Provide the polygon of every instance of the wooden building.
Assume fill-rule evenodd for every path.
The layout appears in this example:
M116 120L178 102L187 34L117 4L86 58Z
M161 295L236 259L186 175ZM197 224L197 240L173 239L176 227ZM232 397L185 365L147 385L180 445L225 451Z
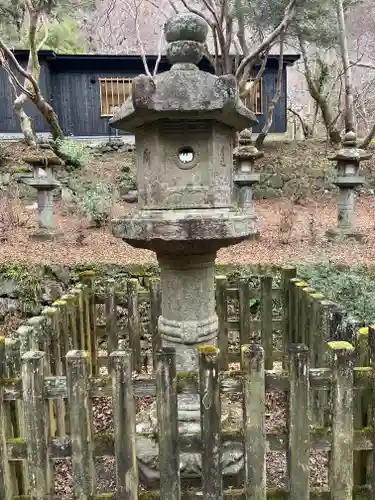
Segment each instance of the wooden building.
M75 55L57 54L51 51L40 51L39 56L41 67L40 85L45 97L53 106L59 118L63 131L67 136L84 137L92 137L113 135L117 132L109 127L109 121L114 107L120 106L129 95L132 78L145 71L140 55ZM268 59L266 69L258 86L254 102L245 102L248 106L256 111L259 123L253 132L259 132L264 122L269 102L274 97L279 60L278 55L271 55ZM0 133L13 134L20 133L20 127L13 110L13 97L7 74L0 68ZM281 97L275 109L273 122L270 133L285 133L287 128L287 68L300 58L298 54L285 54L284 62ZM28 103L24 109L34 119L36 133L49 132L48 125L32 104ZM16 58L23 65L27 65L28 51L15 51ZM159 64L159 72L168 70L171 66L164 55ZM205 59L200 62L200 68L207 71L213 71L208 61ZM156 56L146 56L151 72L156 61Z

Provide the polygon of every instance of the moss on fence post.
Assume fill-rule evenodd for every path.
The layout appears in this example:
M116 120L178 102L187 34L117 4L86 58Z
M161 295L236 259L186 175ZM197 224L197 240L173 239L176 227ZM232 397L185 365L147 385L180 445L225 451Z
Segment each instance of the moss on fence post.
M290 303L290 295L291 279L296 277L296 267L284 267L281 271L281 288L283 308L283 369L286 369L288 364L288 355L289 335L292 320L291 316Z
M272 294L272 283L273 281L272 276L261 276L260 282L261 304L260 302L261 314L261 331L262 345L264 349L265 359L265 370L273 370L273 318L272 311L273 307Z
M250 498L254 500L266 500L266 456L265 421L265 383L264 350L260 345L253 344L251 345L245 345L241 347L242 364L244 373L243 392L243 411L245 447L245 488L246 498Z
M331 364L333 372L333 385L332 396L333 402L332 425L332 455L330 480L331 496L332 500L352 500L353 480L353 366L353 353L354 349L352 345L345 341L335 341L327 343L331 353Z
M117 326L117 318L116 293L115 280L113 279L108 279L106 282L106 292L105 305L106 325L107 345L108 359L108 368L110 368L110 364L109 361L111 353L117 350L118 345L117 332L116 328Z
M228 317L227 290L228 284L228 278L224 275L217 275L215 278L215 283L216 313L218 317L218 343L220 354L219 364L220 366L220 370L228 370L228 323L227 325Z
M174 348L166 347L158 351L156 357L157 361L156 370L157 404L158 431L159 451L159 467L161 472L160 481L160 494L162 499L176 500L180 500L181 493L180 478L180 460L178 436L177 390L176 363L176 354Z
M22 356L22 376L23 398L25 425L25 434L31 498L40 499L45 498L52 494L53 489L53 474L51 464L48 458L48 443L47 439L48 431L44 393L45 353L38 351L29 351Z
M5 337L0 337L0 498L7 500L12 500L14 493L14 487L11 474L10 465L7 452L7 440L6 417L4 398L4 379L6 376L6 364L5 341Z
M88 379L89 373L89 360L87 352L80 350L69 351L66 357L67 365L67 385L68 399L70 407L70 422L72 446L72 458L74 489L74 493L75 497L83 500L89 500L95 494L95 474L93 454L92 428Z
M202 446L202 483L203 497L208 500L221 500L222 496L221 444L221 438L220 434L221 426L221 415L219 373L219 350L212 346L202 346L198 348L199 366L199 381L201 424Z
M141 356L141 347L140 342L141 330L141 326L138 295L139 289L139 283L137 279L129 279L127 282L128 304L128 320L129 342L131 348L133 352L133 362L134 368L137 372L141 372L142 365Z
M289 490L290 500L309 500L310 496L309 491L309 453L310 449L309 434L310 414L309 371L309 355L307 346L300 344L292 344L289 349L290 389L288 415L289 433L288 454Z
M129 500L137 500L138 496L138 466L136 452L136 413L133 390L132 379L132 367L131 350L124 351L113 351L110 355L110 361L112 381L113 406L114 424L114 438L116 462L116 491L118 498L123 498Z
M154 277L149 280L150 298L150 332L152 344L153 368L155 371L156 363L156 353L161 347L161 337L159 332L158 323L159 316L161 315L161 283L159 277Z
M86 286L87 294L86 300L88 303L88 311L86 312L87 318L87 323L89 327L90 356L91 356L90 362L91 374L95 377L98 373L97 350L97 331L96 326L97 322L96 311L96 294L95 281L97 277L97 273L92 270L87 270L79 273L79 278L82 284Z

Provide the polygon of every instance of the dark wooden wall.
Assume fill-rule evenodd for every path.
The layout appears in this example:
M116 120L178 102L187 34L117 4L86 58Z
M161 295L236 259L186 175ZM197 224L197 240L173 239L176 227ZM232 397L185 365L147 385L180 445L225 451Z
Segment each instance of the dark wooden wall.
M14 95L6 72L0 68L0 133L19 133L21 132L19 123L13 109ZM26 113L33 119L36 132L49 132L48 124L44 119L40 113L28 99L24 108ZM51 96L50 95L51 84L50 83L50 71L47 61L40 61L41 71L39 83L44 96L49 100ZM20 64L24 67L26 67L27 61L21 59ZM23 78L19 81L23 82Z
M284 65L280 100L275 107L272 124L269 132L274 133L285 133L287 129L287 71ZM269 104L275 94L276 90L277 68L267 68L263 75L263 115L256 115L259 123L253 130L256 133L260 132L265 122Z
M108 117L100 117L100 92L98 79L102 77L133 77L144 71L141 61L134 63L131 69L124 67L124 62L106 59L90 61L90 58L41 61L41 73L40 84L45 97L50 101L58 115L63 130L66 135L77 136L104 136L113 135L117 132L109 127ZM0 132L14 133L21 131L13 110L13 99L6 73L0 69ZM277 64L267 68L263 75L263 115L256 115L260 123L254 128L254 132L259 132L263 126L269 103L275 93L277 70ZM281 97L275 109L271 132L284 133L287 127L286 110L287 71L284 66ZM48 125L31 103L27 103L25 110L34 120L36 132L49 132ZM163 64L159 67L161 71L168 69L168 65Z

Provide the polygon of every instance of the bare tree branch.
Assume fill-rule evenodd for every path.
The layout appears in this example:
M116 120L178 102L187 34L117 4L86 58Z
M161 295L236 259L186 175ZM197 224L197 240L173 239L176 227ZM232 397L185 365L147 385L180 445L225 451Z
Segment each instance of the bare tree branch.
M343 69L344 73L345 87L345 124L346 132L356 130L353 96L352 82L351 69L349 61L349 56L347 36L344 11L342 0L336 0L337 15L338 21L338 27L339 43L341 54Z
M237 69L235 77L238 79L246 66L251 64L255 60L258 58L261 53L265 51L266 48L270 46L279 35L286 30L289 25L294 18L296 13L296 0L291 0L286 8L283 20L281 22L268 36L258 47L254 52L245 56Z

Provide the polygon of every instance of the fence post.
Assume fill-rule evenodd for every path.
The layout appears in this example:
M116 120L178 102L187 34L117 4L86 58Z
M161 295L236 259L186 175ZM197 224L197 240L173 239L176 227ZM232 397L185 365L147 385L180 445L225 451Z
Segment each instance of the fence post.
M6 364L6 376L9 378L21 378L21 361L22 345L26 346L31 342L32 328L27 326L22 326L17 329L15 338L9 337L5 338ZM6 420L8 427L10 436L15 437L25 437L24 428L23 399L8 402L5 409L7 416ZM24 459L20 461L15 461L10 464L10 468L14 485L18 490L18 495L26 494L29 489L27 469L27 463ZM24 338L22 335L24 332Z
M150 332L152 343L152 345L153 371L156 367L156 352L161 349L161 337L159 332L158 323L158 319L161 314L161 294L160 277L154 277L149 280L150 294Z
M216 286L215 290L216 300L216 313L218 317L218 343L220 355L219 356L219 362L220 370L228 370L228 326L227 322L228 320L227 290L228 282L227 276L223 275L218 275L215 280Z
M89 340L86 335L84 319L84 307L83 292L82 287L81 289L82 284L78 284L75 288L72 289L70 293L74 296L75 300L74 302L76 319L76 325L78 341L78 349L83 350L89 351L89 347L85 344Z
M296 277L296 268L292 267L285 267L281 269L281 288L283 308L283 338L282 342L283 356L283 367L284 371L287 367L288 357L289 333L292 319L290 315L290 281L291 279Z
M350 343L343 341L336 341L328 343L332 358L333 386L332 395L333 403L332 426L332 454L330 479L331 495L332 500L352 500L353 480L353 354L354 348Z
M266 500L266 451L265 428L265 382L264 359L264 349L259 345L254 344L241 346L241 355L244 374L243 398L243 410L245 453L245 491L246 499L257 500Z
M140 333L141 326L140 322L138 293L139 283L135 277L127 281L128 303L128 319L129 341L130 348L132 349L133 355L133 364L134 368L137 372L141 372L142 365L141 356L141 348L140 341L141 331Z
M289 328L288 341L287 346L291 344L296 343L297 337L298 316L297 299L296 297L297 293L297 289L296 284L302 281L296 277L289 280Z
M87 291L89 314L90 335L91 345L91 358L92 358L90 362L91 366L92 374L94 376L98 374L97 351L97 338L96 321L97 317L96 312L96 292L95 285L96 273L91 270L86 270L88 271L81 272L79 276L81 283L87 286Z
M201 346L198 348L199 358L199 379L201 422L202 449L202 482L203 498L213 500L221 500L222 496L221 449L221 434L220 436L221 425L220 392L219 375L219 350L212 346Z
M309 333L309 342L310 362L310 366L314 368L323 367L323 361L319 358L320 347L321 343L325 343L327 339L323 339L321 335L322 327L321 329L320 306L320 301L324 300L324 295L318 292L314 292L310 294L311 304L310 314Z
M303 280L301 280L295 283L295 311L296 333L296 337L294 343L303 343L304 333L305 335L304 328L304 319L305 321L304 314L303 289L308 287L308 283Z
M354 428L359 429L371 426L372 398L372 390L363 388L354 391ZM371 457L371 452L367 451L354 451L354 485L363 485L371 481L372 476ZM371 366L370 360L371 356L371 349L369 339L369 332L372 327L359 328L359 325L357 325L355 340L357 358L355 365L362 368Z
M272 296L272 276L261 276L260 280L261 290L260 306L261 314L261 335L265 356L265 370L273 370L273 333Z
M36 351L29 351L22 356L22 379L24 410L26 447L29 473L30 495L32 499L38 500L42 500L52 494L52 479L53 475L51 465L48 459L48 429L46 415L46 409L44 397L44 352Z
M60 340L58 318L58 310L54 307L47 307L42 310L42 317L45 318L45 329L46 343L48 343L50 356L49 357L49 365L47 375L62 375L61 362ZM57 432L60 436L65 434L65 408L63 399L61 398L54 400L49 400L48 403L49 409L50 427L51 437L55 437Z
M311 346L311 341L312 341L310 333L311 332L312 310L312 302L311 295L316 292L314 288L309 287L305 287L301 289L302 297L302 303L301 305L302 309L302 313L300 317L301 339L302 343L308 347L310 352Z
M249 303L250 297L249 288L249 284L247 280L243 279L239 279L238 282L239 313L239 336L240 346L248 344L251 340L251 335Z
M118 342L116 329L117 325L117 309L116 305L115 284L115 280L111 278L106 281L106 290L105 307L106 325L107 341L108 363L108 368L110 368L110 354L117 349Z
M176 356L175 349L170 347L165 347L158 351L156 355L157 362L156 369L157 408L158 428L159 454L160 482L160 497L164 500L180 500L181 496L180 475L180 464L178 434L177 391L176 362Z
M114 436L116 463L116 492L119 499L130 500L138 500L138 468L136 452L136 436L135 407L132 380L132 367L131 350L125 351L114 351L110 354L112 383L114 426Z
M69 352L70 348L70 343L68 332L69 328L68 317L68 312L67 308L68 306L67 301L60 298L53 303L52 307L56 308L58 312L59 343L61 370L62 374L65 374L65 360L67 352Z
M373 381L375 378L375 325L371 325L368 329L368 339L369 359L370 365L372 369L372 373ZM374 446L371 453L372 463L373 468L370 482L372 489L373 493L375 490L375 475L374 471L375 465L375 448ZM375 427L375 389L372 392L372 399L371 423L373 430Z
M6 416L4 398L4 380L6 373L5 369L6 365L5 344L5 337L0 337L0 498L7 500L12 500L14 493L7 451L7 443Z
M89 361L87 352L80 350L74 350L67 353L66 359L67 363L67 385L68 399L70 407L70 422L72 449L72 458L74 489L74 494L77 499L84 500L90 500L95 492L95 477L93 455L92 430L91 427L90 410L91 402L89 396L88 373L89 375Z
M75 304L75 296L71 293L62 296L61 299L67 302L67 324L68 328L67 332L69 337L69 344L72 349L78 349L78 337L76 317Z
M309 454L310 448L309 437L310 409L309 402L310 398L309 387L309 355L307 346L300 344L292 344L289 348L290 390L288 414L289 432L288 455L288 470L289 490L290 500L309 500Z

